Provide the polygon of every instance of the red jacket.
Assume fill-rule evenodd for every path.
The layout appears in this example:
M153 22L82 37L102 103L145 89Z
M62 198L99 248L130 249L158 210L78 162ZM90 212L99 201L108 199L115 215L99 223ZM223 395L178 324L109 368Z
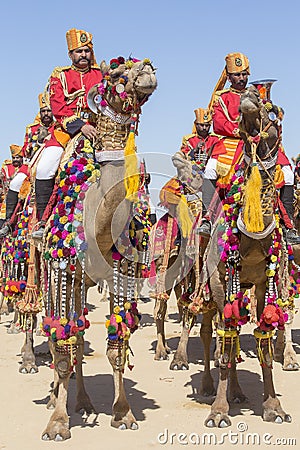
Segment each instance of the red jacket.
M23 156L30 159L37 149L38 150L43 143L45 139L41 142L38 141L39 137L39 132L41 128L41 127L46 128L41 122L37 121L31 124L30 124L26 127L26 131L24 139L24 143L22 148ZM50 138L50 134L52 134L54 130L56 124L52 124L48 129L48 133L47 140L51 139Z
M222 91L220 95L217 94L213 109L213 128L215 133L222 136L236 138L234 131L238 131L239 121L239 111L240 99L243 92L239 92L229 89ZM286 155L282 146L280 146L278 153L277 164L283 165L291 165ZM232 163L235 163L243 150L243 142L241 139L237 147L235 157ZM223 147L223 152L219 146L219 154L225 153L226 151L225 147Z
M91 87L98 83L102 80L102 74L99 66L93 66L88 72L84 73L70 67L57 67L52 73L50 80L50 103L53 114L55 118L61 125L63 129L72 137L78 133L83 125L92 121L92 114L87 105L87 95Z

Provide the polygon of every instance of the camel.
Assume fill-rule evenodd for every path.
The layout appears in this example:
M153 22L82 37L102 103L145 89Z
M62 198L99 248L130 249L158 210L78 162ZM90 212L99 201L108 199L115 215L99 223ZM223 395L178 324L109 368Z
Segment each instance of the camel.
M132 206L138 186L138 177L134 140L141 108L157 87L155 71L149 59L141 60L118 58L116 68L109 67L103 60L100 66L104 76L103 81L88 93L89 106L96 115L98 136L92 148L89 141L79 134L72 143L71 157L64 168L84 163L83 158L88 161L88 169L77 166L80 170L89 170L92 181L88 188L82 183L80 189L82 202L76 202L77 213L71 229L70 245L61 249L62 253L55 249L53 236L57 231L53 217L65 204L63 194L59 198L48 227L50 231L43 242L43 248L45 261L43 278L47 278L44 290L46 316L43 322L44 333L49 336L49 343L54 365L54 385L47 408L54 410L42 435L42 439L60 441L71 437L67 407L68 385L73 366L76 372L77 396L76 412L83 411L89 415L95 410L84 386L82 370L84 331L89 325L86 315L86 295L88 288L106 279L112 298L113 312L107 324L108 330L107 356L113 370L115 397L113 403L111 425L119 429L137 429L138 425L127 400L123 382L123 374L127 363L130 369L128 337L138 327L139 315L133 299L135 263L134 254L125 230L132 217ZM72 241L74 235L77 254L65 256L67 247L72 253ZM63 179L61 171L61 186Z
M230 374L229 399L238 402L244 401L245 397L238 383L236 365L241 359L239 353L239 327L247 320L245 316L246 310L242 293L254 285L256 290L258 326L254 332L259 360L262 368L264 395L262 407L262 420L276 423L291 422L291 416L284 411L275 393L272 371L273 352L272 341L276 326L283 329L285 320L282 310L276 303L289 304L287 284L288 270L286 259L287 249L280 230L278 216L274 216L274 205L276 201L276 191L273 181L278 149L280 142L278 121L270 119L256 89L252 86L242 95L240 104L241 118L239 126L241 136L244 141L244 158L245 170L241 165L237 165L224 205L224 217L222 222L217 223L205 256L205 270L206 274L203 278L203 287L209 280L210 295L223 313L220 317L217 333L219 337L219 381L216 397L212 405L210 413L205 422L205 426L222 428L232 425L229 416L229 404L227 399L228 379ZM242 213L239 216L239 207L240 188L244 175L247 179L244 189ZM277 285L276 280L277 275L283 281ZM223 251L219 250L221 240ZM278 260L281 254L280 265Z
M188 206L193 210L193 214L190 212L192 226L185 238L181 238L176 247L171 244L171 237L174 232L174 221L179 224L181 230L180 236L182 236L182 227L180 221L180 215L178 211L180 198L168 191L168 183L166 187L166 193L162 189L161 200L166 199L168 211L161 221L151 230L153 252L158 248L159 255L154 255L157 275L154 316L157 329L157 343L155 355L155 360L167 359L170 351L166 343L164 324L168 298L173 287L178 303L180 316L182 320L182 331L178 347L170 364L170 370L188 370L187 344L190 331L195 322L196 316L200 313L204 313L200 333L202 340L206 342L205 348L209 348L212 335L212 319L216 312L216 306L211 302L198 303L198 294L202 259L207 243L206 239L200 241L200 237L196 232L201 220L201 198L199 194L202 183L202 174L192 162L184 158L180 150L172 158L173 163L177 170L177 177L194 199L198 198L197 202L188 202ZM211 395L214 391L212 379L210 373L209 352L205 364L205 370L202 379L202 391L204 395ZM164 235L163 244L158 244Z

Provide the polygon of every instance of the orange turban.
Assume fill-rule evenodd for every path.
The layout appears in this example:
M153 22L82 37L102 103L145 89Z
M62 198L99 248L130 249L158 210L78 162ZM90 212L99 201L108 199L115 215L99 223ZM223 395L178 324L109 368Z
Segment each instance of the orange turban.
M196 116L196 120L197 122L202 124L205 123L211 123L212 119L211 113L210 113L209 109L197 108L199 109L194 110L195 116Z
M50 108L50 105L49 96L48 92L42 92L44 93L40 93L38 97L39 104L39 108L41 109L46 107L49 108Z
M22 146L17 145L15 144L11 144L10 147L10 149L12 157L16 156L18 155L23 156L22 153Z
M245 70L250 74L249 65L249 61L247 57L244 54L240 53L230 53L225 57L227 73L231 74L232 73L237 73L241 72Z
M72 28L66 32L66 37L68 49L70 51L80 48L84 46L88 46L91 49L92 53L92 64L95 64L95 59L93 49L93 45L92 41L93 35L83 30L79 30L75 28Z

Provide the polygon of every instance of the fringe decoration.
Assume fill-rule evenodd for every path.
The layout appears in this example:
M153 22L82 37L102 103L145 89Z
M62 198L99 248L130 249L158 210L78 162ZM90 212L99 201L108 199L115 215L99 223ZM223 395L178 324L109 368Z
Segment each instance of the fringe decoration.
M251 174L246 184L245 189L244 221L247 231L252 232L258 232L263 231L264 227L262 210L261 203L261 195L262 181L259 169L256 163L252 167Z
M191 232L193 223L191 219L187 201L186 197L182 193L180 201L177 207L178 217L179 215L179 221L181 226L181 230L183 238L187 238L190 233Z
M138 162L136 154L135 139L135 131L131 130L127 139L126 145L124 150L125 162L125 176L124 181L126 192L125 198L131 201L137 201L137 194L139 186L139 177Z

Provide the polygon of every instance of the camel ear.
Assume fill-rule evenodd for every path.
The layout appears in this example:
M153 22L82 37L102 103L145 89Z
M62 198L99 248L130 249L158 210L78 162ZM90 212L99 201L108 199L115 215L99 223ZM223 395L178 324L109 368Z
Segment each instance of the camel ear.
M103 75L107 73L109 69L109 66L106 64L105 60L102 60L100 64L100 69Z
M294 164L296 165L296 159L297 158L293 157L291 158Z

